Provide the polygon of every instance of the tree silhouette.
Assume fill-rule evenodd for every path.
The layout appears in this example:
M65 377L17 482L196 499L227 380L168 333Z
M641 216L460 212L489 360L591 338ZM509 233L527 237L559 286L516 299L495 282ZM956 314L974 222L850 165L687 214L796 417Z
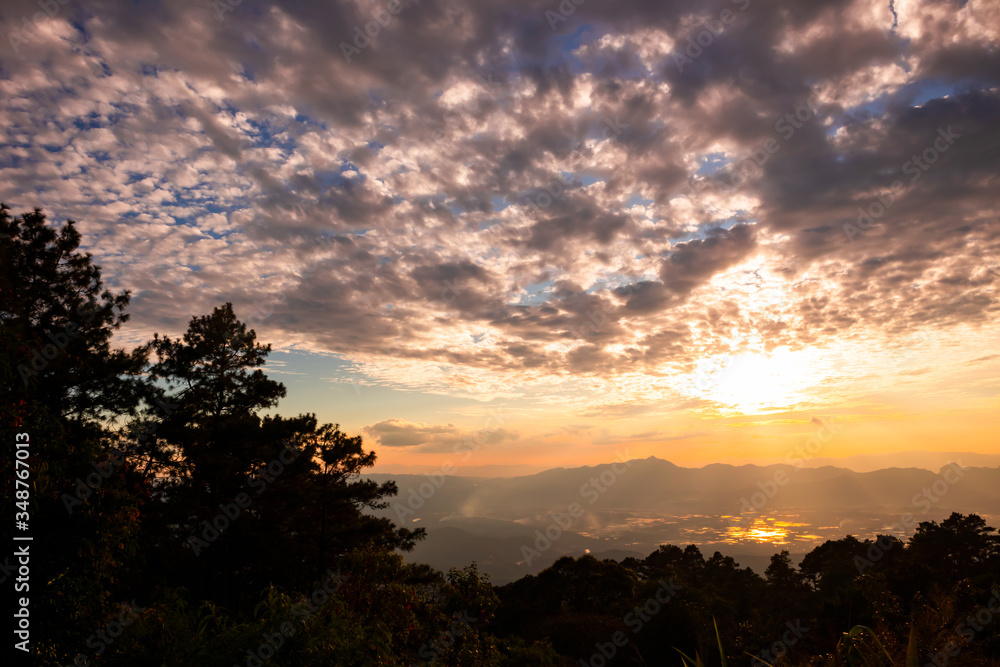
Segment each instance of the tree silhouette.
M801 575L794 568L788 550L784 550L772 556L769 564L765 571L764 575L768 583L780 592L785 593L796 590L801 582Z
M13 406L30 404L31 408L74 428L74 437L103 432L99 420L133 410L140 402L135 378L147 355L144 347L131 352L110 349L111 336L129 319L124 310L130 299L127 291L115 295L103 287L100 268L93 264L90 253L77 253L82 238L71 219L58 230L49 225L41 209L12 218L6 205L0 203L0 322L4 355L1 370L3 377L1 400L9 417Z
M926 579L938 578L950 572L962 572L971 579L990 579L1000 568L1000 537L992 533L996 530L979 516L953 513L939 524L934 521L921 522L910 539L908 552L911 561Z
M179 340L157 335L151 345L157 360L150 365L151 392L158 388L174 408L156 429L156 438L172 456L163 462L165 477L158 490L162 503L160 542L155 550L160 558L190 563L191 571L179 568L177 581L197 581L197 595L235 604L248 591L273 583L302 588L337 559L362 545L409 549L424 532L397 528L387 519L370 516L363 509L385 507L384 497L396 494L396 484L357 479L361 470L374 464L375 452L364 452L361 437L348 437L335 425L318 425L314 415L291 417L261 416L261 411L274 407L287 391L281 383L268 379L262 369L271 346L257 343L255 331L238 320L229 302L205 316L192 318L187 331Z
M88 253L78 253L81 239L72 220L56 229L40 209L11 218L8 207L0 203L0 403L4 434L26 433L30 440L30 501L26 501L32 552L45 555L31 560L32 623L40 651L61 664L72 661L76 651L83 650L88 636L118 615L117 602L126 600L141 528L141 511L149 496L135 472L133 458L115 451L117 442L110 423L135 411L141 399L140 373L146 356L145 348L128 351L111 349L112 334L129 318L123 312L130 298L127 292L115 295L103 288L100 271ZM13 470L12 445L6 445L0 456L5 470ZM3 476L4 497L14 497L13 475ZM13 503L4 503L3 516L8 526L14 526Z

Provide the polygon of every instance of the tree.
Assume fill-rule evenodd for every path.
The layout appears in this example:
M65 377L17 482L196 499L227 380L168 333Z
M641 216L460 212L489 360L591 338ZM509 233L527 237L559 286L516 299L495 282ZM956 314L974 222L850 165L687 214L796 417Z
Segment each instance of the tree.
M12 219L7 206L0 203L0 399L4 433L24 433L29 437L28 479L24 506L33 553L45 555L31 559L32 625L40 653L53 663L66 664L85 649L86 637L118 615L118 602L127 599L128 581L125 574L132 570L143 506L148 496L137 482L131 457L116 452L112 423L136 411L141 395L139 376L147 353L143 347L130 351L111 349L112 335L127 319L128 292L113 294L103 287L100 268L93 264L90 253L79 253L80 235L71 220L60 227L50 225L40 208ZM5 469L13 470L12 446L4 446L1 454ZM3 482L6 497L15 496L11 474ZM8 525L14 525L10 502L2 510Z
M93 635L121 614L120 602L135 599L159 610L184 598L163 585L192 589L198 597L214 597L236 603L254 598L270 584L311 586L328 560L350 560L359 548L386 555L393 548L409 549L424 532L397 529L389 520L366 515L364 508L385 506L384 497L397 492L394 484L358 480L359 472L375 462L375 453L365 451L360 437L348 437L335 425L318 425L314 415L261 417L261 411L275 406L286 390L260 370L271 347L257 345L255 333L237 320L229 304L193 321L182 339L156 336L150 344L129 351L111 348L113 335L128 319L129 294L106 291L90 254L78 252L81 239L73 221L51 226L40 209L13 219L0 203L0 364L3 429L30 435L30 497L19 510L29 515L33 550L45 557L32 559L32 626L44 664L67 664L94 650ZM129 645L124 639L102 657L108 662ZM3 509L8 525L14 524L12 503ZM3 483L8 495L15 495L11 475ZM12 468L11 447L3 449L3 460Z
M772 555L769 566L765 569L765 578L769 584L780 592L788 592L797 589L801 581L801 575L795 571L791 561L790 555L788 550L782 550L780 553Z
M940 582L953 580L957 576L989 580L996 577L998 559L1000 555L1000 536L993 534L995 529L987 524L985 520L976 514L965 515L955 512L939 524L934 521L922 521L908 543L907 552L910 562L929 576Z
M150 379L162 383L164 397L173 407L172 413L163 417L156 434L174 447L181 458L173 466L173 481L185 481L198 490L196 501L214 507L221 499L234 497L247 472L257 464L267 464L274 443L265 444L254 439L253 434L262 435L258 412L275 406L286 393L283 384L268 379L261 369L271 348L256 343L256 334L236 318L228 302L208 316L193 318L186 333L178 340L155 335L152 346L158 361L150 366ZM294 432L298 425L289 425ZM278 433L269 433L270 440Z
M0 203L0 318L4 356L0 371L3 375L2 399L6 410L29 403L31 408L74 428L78 436L89 427L89 434L102 431L96 422L132 411L139 403L137 375L146 357L146 349L141 347L129 352L111 349L110 342L114 333L129 319L124 310L130 299L127 291L115 295L103 288L100 268L93 264L91 253L78 253L81 237L71 219L58 230L49 225L41 208L11 219L8 206Z
M409 550L424 532L397 528L387 519L370 516L362 510L387 506L383 498L396 493L396 484L357 479L361 470L374 464L375 452L365 452L360 436L349 437L332 424L319 425L314 415L261 417L260 412L275 406L286 393L283 385L266 377L262 369L271 346L257 343L255 331L238 320L229 302L205 316L193 318L181 339L156 336L151 346L157 360L149 366L151 380L175 410L161 418L155 437L171 455L163 461L168 481L159 487L164 513L160 521L160 542L155 550L167 568L171 561L186 562L192 570L178 569L177 581L198 581L197 595L232 603L248 591L273 583L300 588L352 549L368 545Z

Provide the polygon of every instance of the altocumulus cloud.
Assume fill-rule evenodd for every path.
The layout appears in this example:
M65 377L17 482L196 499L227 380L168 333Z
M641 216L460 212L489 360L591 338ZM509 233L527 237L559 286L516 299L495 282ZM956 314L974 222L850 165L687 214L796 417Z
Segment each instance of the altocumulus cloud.
M246 314L262 301L274 308L255 328L269 341L343 355L379 381L446 392L475 392L480 385L533 386L544 395L551 377L591 377L594 395L621 402L641 398L624 373L659 379L756 337L793 348L925 327L996 323L996 275L983 269L1000 254L1000 223L996 214L1000 104L1000 5L991 1L897 3L898 24L884 1L753 0L694 61L676 68L673 56L733 2L588 2L578 6L565 30L551 31L543 6L532 0L421 0L381 26L371 43L347 62L340 50L384 3L246 0L217 18L209 2L71 2L42 17L35 1L4 2L0 124L0 198L20 209L43 204L55 218L77 218L99 262L112 267L134 294L132 336L182 329L188 318L229 298ZM948 127L960 136L868 231L849 242L843 231ZM369 427L386 447L434 446L458 435L449 428L382 422ZM780 285L781 303L757 299L762 279ZM15 51L10 36L28 19L33 29ZM734 171L776 145L747 177ZM556 192L544 206L531 204L542 190ZM807 101L814 112L801 121L794 115Z

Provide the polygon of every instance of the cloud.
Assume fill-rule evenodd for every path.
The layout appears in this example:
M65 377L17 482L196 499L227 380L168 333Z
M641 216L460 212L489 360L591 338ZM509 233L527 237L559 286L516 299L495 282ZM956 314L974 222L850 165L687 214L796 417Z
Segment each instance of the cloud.
M368 426L363 429L366 433L377 440L384 447L415 447L441 440L442 435L456 440L459 432L451 423L445 426L416 423L411 423L396 419L390 419Z
M384 447L395 448L403 448L421 452L451 452L464 443L473 443L476 449L485 444L493 445L508 441L514 441L520 437L517 433L501 427L484 429L475 432L458 429L452 424L436 425L408 422L398 419L388 419L365 427L362 430Z
M692 369L699 359L747 346L824 347L848 338L881 340L919 328L990 327L997 319L996 279L983 279L1000 254L1000 222L995 211L1000 107L1000 9L989 1L900 3L895 7L858 0L731 3L586 3L553 32L542 5L524 0L427 0L409 5L348 61L344 53L380 3L244 3L218 17L209 2L135 3L103 0L62 7L17 49L4 52L0 91L0 198L20 208L42 205L57 219L76 218L95 257L134 292L130 337L176 332L192 317L230 299L242 316L268 311L255 325L264 341L348 357L380 382L456 394L485 382L529 388L555 402L554 378L592 377L595 404L643 405L645 386ZM683 69L674 60L725 8L738 15ZM400 427L383 435L389 447L435 446L456 434ZM859 235L848 230L888 192L894 202ZM37 3L17 0L2 9L7 26L36 14ZM922 158L948 127L958 138L930 163Z

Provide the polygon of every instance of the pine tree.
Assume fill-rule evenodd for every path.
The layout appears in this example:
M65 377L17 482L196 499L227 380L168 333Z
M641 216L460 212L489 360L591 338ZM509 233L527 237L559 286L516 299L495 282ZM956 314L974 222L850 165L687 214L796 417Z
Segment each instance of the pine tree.
M186 563L190 570L175 568L179 581L193 581L197 595L232 603L246 592L271 584L304 587L349 550L366 545L410 549L423 532L396 528L390 521L368 515L363 509L385 507L384 497L396 494L395 484L358 480L359 472L375 463L375 452L364 452L360 436L348 437L335 425L320 425L311 413L292 418L260 415L287 394L281 383L268 379L261 368L271 348L257 343L256 332L237 319L230 302L206 316L192 318L187 332L179 339L157 336L151 344L158 360L150 366L150 377L173 409L156 428L156 438L174 457L165 467L167 476L157 489L164 508L162 541L155 550L168 570L176 563Z
M0 405L5 445L0 456L5 470L15 470L11 456L15 432L29 443L25 485L17 491L28 498L17 510L26 516L24 535L31 536L31 601L33 650L44 656L47 664L67 664L86 651L86 638L120 614L119 603L128 599L130 571L147 494L137 483L132 457L117 451L113 423L137 410L142 395L139 374L145 362L146 349L117 350L110 347L113 334L127 319L128 292L113 294L104 288L100 271L88 253L79 253L80 235L72 220L61 226L50 225L41 209L12 218L6 205L0 204ZM3 477L4 497L15 497L12 474ZM13 503L4 504L5 525L14 526Z

